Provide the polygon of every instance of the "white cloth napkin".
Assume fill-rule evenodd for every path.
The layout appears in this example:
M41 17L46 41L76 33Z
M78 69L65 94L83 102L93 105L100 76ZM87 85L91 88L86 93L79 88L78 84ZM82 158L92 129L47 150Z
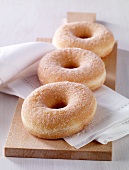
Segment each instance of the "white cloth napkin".
M125 121L124 123L116 124L118 125L111 127L113 128L110 128L99 135L96 139L97 141L103 144L107 144L109 142L114 141L123 137L129 134L129 120Z
M25 77L36 74L37 65L39 60L40 59L47 53L55 49L50 43L36 42L28 42L30 43L26 43L14 45L3 47L0 48L0 88L4 87L5 86L10 82L15 80L16 79L21 77Z
M15 95L24 99L29 94L35 89L40 86L40 84L37 75L36 76L37 65L40 59L47 53L55 49L52 45L48 43L38 42L31 42L27 43L5 47L0 47L0 91L6 93L10 94ZM101 143L104 144L108 143L109 141L113 141L118 139L128 134L129 134L129 99L128 99L103 85L103 86L94 92L97 99L97 109L96 114L94 118L90 124L81 132L69 137L64 139L68 143L76 148L79 148L92 141L92 140L96 140Z
M128 134L129 134L129 127L127 122L129 119L129 99L128 99L114 91L107 87L103 85L98 90L94 91L94 94L97 100L97 108L96 113L92 121L84 130L79 133L69 137L65 138L65 139L68 143L76 148L79 148L90 142L94 140L96 140L101 143L104 144L108 143L109 141L113 141L122 137Z

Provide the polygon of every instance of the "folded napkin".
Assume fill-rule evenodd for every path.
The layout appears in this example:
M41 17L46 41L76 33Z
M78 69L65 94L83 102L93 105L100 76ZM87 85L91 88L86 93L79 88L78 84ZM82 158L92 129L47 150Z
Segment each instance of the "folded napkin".
M99 135L96 139L97 141L103 144L107 144L109 142L114 141L123 137L127 135L128 133L129 135L129 120L125 121L124 123L116 124L118 125L111 127L113 128L110 128Z
M40 84L36 73L38 61L47 53L55 49L52 45L48 43L38 42L31 42L27 43L5 47L0 48L0 91L6 93L10 94L15 95L24 99L35 89L40 86ZM113 141L118 139L128 134L129 134L129 99L128 99L107 87L104 85L94 92L94 94L97 100L97 110L95 116L92 121L85 129L78 133L72 136L65 138L64 140L76 148L80 148L93 140L96 140L101 143L104 144L108 143L109 141Z
M14 45L3 47L0 48L0 88L5 87L8 83L13 81L18 78L22 77L26 77L31 75L35 75L36 73L37 65L39 60L47 53L55 49L50 43L36 42L28 42L30 43L26 43Z
M129 119L129 99L128 99L114 91L107 87L103 85L98 90L94 91L94 94L97 100L97 108L96 113L93 119L89 125L83 130L79 133L69 137L65 138L65 139L68 143L76 148L79 148L90 142L94 140L96 140L101 143L104 144L108 143L109 141L113 141L122 137L128 134L129 134L129 129L126 129L125 125Z

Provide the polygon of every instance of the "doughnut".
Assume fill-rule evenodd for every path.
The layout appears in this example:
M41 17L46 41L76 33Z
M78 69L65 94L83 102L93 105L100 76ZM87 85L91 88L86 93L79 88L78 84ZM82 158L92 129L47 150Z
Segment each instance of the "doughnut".
M57 30L54 35L53 40L52 42L55 47L59 49L62 48L71 48L75 47L76 48L80 48L92 51L93 52L99 56L101 58L106 56L112 51L114 44L115 41L114 40L113 34L104 26L100 24L96 23L80 22L72 22L74 23L69 23L64 25L57 29Z
M71 82L59 82L55 83L52 83L41 86L32 92L24 101L22 106L21 115L22 120L23 124L28 131L33 135L40 138L49 139L57 139L62 138L73 135L74 134L80 131L87 126L94 116L96 109L96 100L93 94L89 88L82 84Z
M64 48L66 49L61 49L53 51L45 55L41 60L38 67L38 72L37 70L39 80L42 85L54 82L67 81L81 83L87 86L93 91L97 89L104 83L106 76L105 66L104 63L101 58L92 52L87 50L76 48Z

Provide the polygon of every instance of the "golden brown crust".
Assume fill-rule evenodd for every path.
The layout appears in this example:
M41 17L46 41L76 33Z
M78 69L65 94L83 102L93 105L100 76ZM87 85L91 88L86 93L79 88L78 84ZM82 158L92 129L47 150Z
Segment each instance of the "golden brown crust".
M92 91L96 90L98 88L104 83L106 76L105 66L103 61L101 60L102 59L90 51L77 48L68 48L66 49L62 49L51 52L42 58L39 64L38 71L38 76L41 83L42 84L46 84L54 82L67 81L81 83L88 86Z
M96 107L96 100L93 94L88 87L78 83L68 82L59 82L57 83L53 83L42 86L37 89L30 94L25 100L22 106L21 116L24 125L30 133L40 138L51 139L63 138L74 134L80 131L89 124L89 123L92 119L95 113Z
M54 36L53 39L53 45L57 47L58 49L63 48L71 48L75 47L76 48L80 48L92 51L93 52L102 58L103 57L107 56L112 50L114 45L114 38L112 33L107 28L100 24L95 23L81 22L72 22L74 23L69 23L62 26L56 31Z

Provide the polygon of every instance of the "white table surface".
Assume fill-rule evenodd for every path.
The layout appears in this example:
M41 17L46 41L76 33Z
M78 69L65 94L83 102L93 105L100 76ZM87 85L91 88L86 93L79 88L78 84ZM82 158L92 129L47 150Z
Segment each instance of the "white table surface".
M117 73L117 82L116 87L117 91L129 98L129 66L128 68L129 60L129 54L128 50L129 44L129 0L107 0L109 1L100 0L45 0L0 0L0 46L26 42L35 41L36 37L52 37L55 31L63 22L66 17L67 11L82 12L93 12L97 13L97 21L107 26L113 33L118 43L119 50L118 50ZM113 161L97 161L77 160L79 161L71 160L40 159L12 158L8 158L4 157L4 147L10 125L14 112L17 101L17 97L15 97L0 93L0 170L18 170L25 169L23 170L46 169L44 170L51 169L55 170L67 169L82 170L80 169L101 170L115 169L119 170L123 169L124 170L129 169L129 135L123 138L113 142Z

